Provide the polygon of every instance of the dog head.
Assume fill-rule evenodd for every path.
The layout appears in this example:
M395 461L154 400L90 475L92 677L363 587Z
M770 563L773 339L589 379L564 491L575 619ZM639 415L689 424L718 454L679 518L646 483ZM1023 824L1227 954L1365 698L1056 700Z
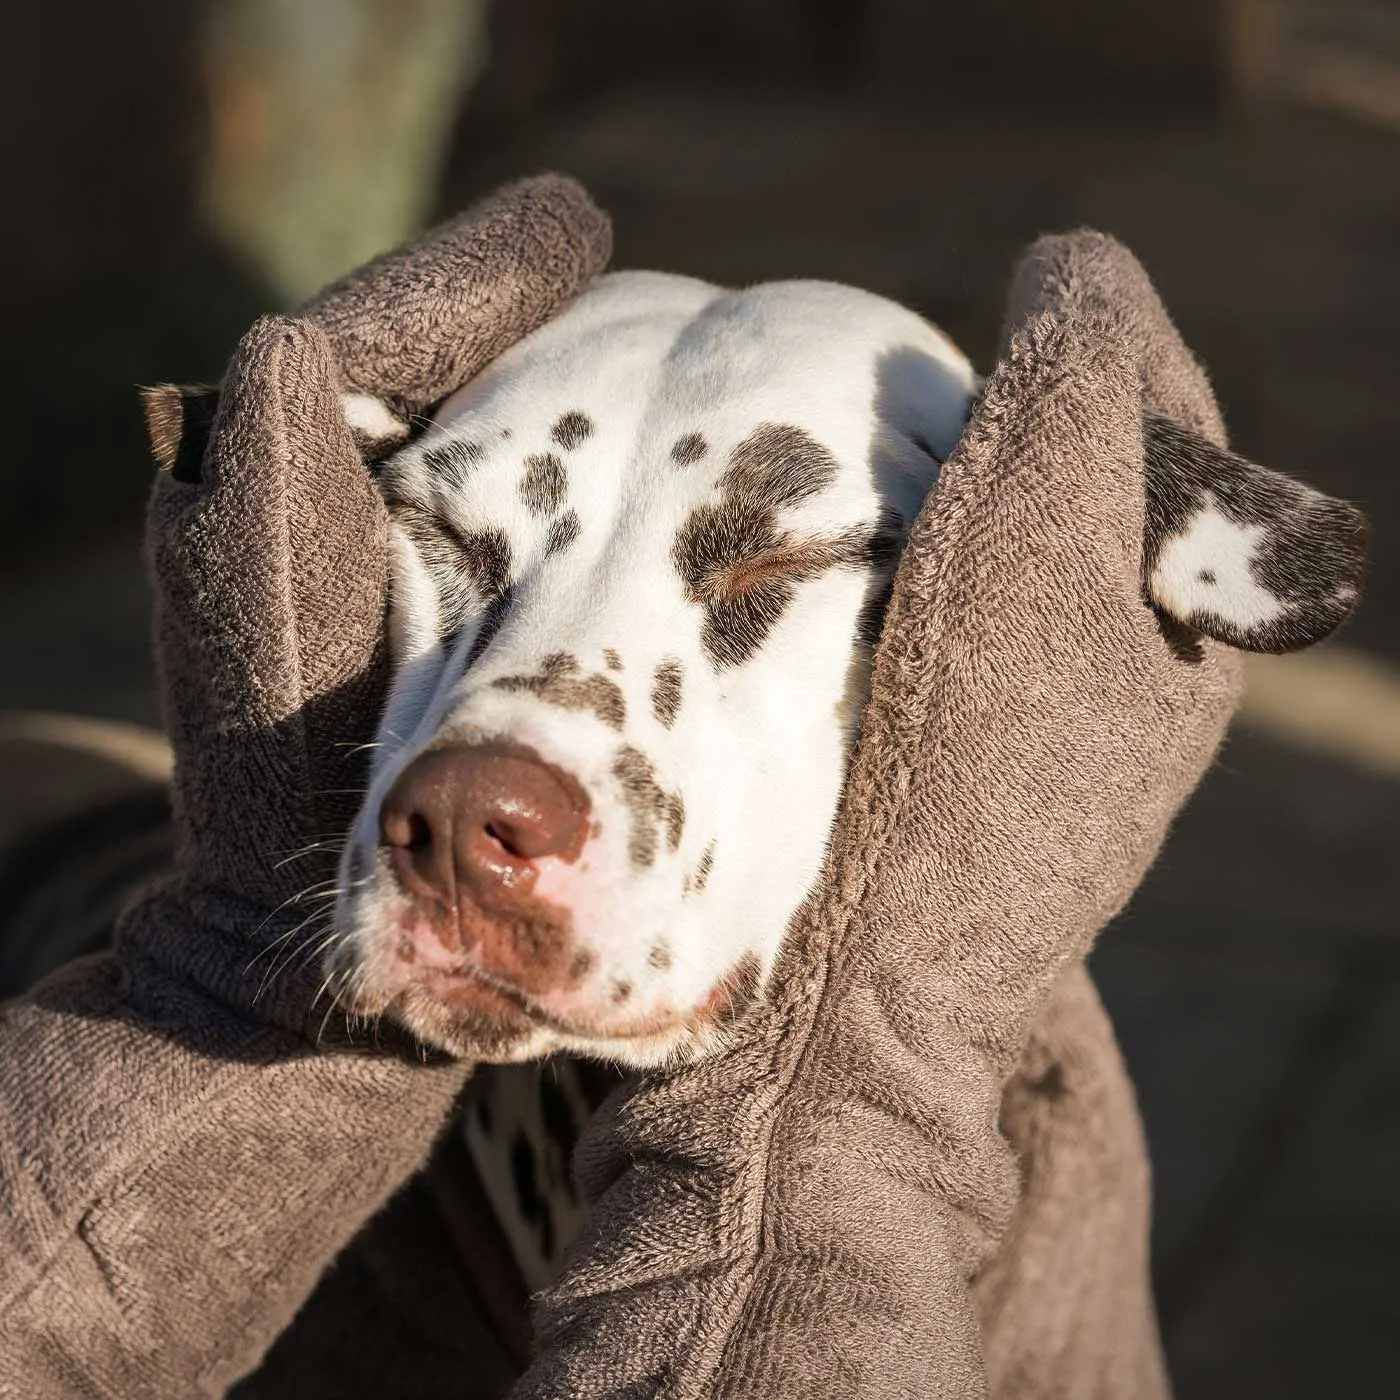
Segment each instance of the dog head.
M933 327L889 301L833 284L781 283L733 293L677 276L611 275L446 401L426 433L388 458L380 477L392 514L394 684L382 721L369 790L345 851L330 974L346 1007L394 1016L423 1040L454 1052L507 1062L563 1050L643 1065L705 1051L758 992L821 865L867 683L866 668L906 530L964 427L977 382L967 360ZM1149 415L1144 424L1149 463L1143 590L1187 649L1202 632L1238 645L1277 650L1317 639L1352 606L1360 560L1353 512ZM393 443L407 431L381 404L355 397L346 414L366 442Z

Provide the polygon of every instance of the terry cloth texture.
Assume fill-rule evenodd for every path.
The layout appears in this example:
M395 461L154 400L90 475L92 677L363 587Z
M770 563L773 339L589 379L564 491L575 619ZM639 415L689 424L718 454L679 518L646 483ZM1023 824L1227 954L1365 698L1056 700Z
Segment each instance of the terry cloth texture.
M212 1397L253 1366L302 1303L328 1261L425 1158L469 1070L336 1044L313 1048L323 1008L313 1006L318 882L330 874L327 848L352 809L382 683L387 521L340 410L340 388L376 389L375 357L386 364L383 392L423 408L447 377L463 379L558 308L607 262L608 223L573 182L549 176L525 182L329 292L300 317L263 319L243 339L220 391L205 450L181 432L211 400L156 392L149 403L167 473L155 483L147 539L157 605L157 647L173 749L178 872L124 915L115 952L73 964L0 1012L0 1397Z
M1186 350L1137 261L1111 238L1084 232L1035 244L1014 278L1004 350L979 407L910 535L876 659L872 696L823 880L785 948L771 999L725 1056L642 1084L603 1109L580 1150L579 1169L594 1211L565 1276L538 1304L538 1358L512 1395L597 1400L645 1396L722 1400L822 1397L1062 1397L1143 1400L1167 1393L1147 1277L1148 1185L1141 1129L1112 1035L1082 962L1096 934L1129 897L1215 751L1238 694L1238 658L1207 639L1193 663L1143 600L1144 409L1157 410L1222 443L1223 427L1204 374Z

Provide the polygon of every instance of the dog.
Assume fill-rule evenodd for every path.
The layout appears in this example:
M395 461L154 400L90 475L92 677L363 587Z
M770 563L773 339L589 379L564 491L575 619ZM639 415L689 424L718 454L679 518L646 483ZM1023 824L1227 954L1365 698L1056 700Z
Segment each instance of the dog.
M503 1065L567 1054L641 1070L709 1054L762 993L790 922L817 880L868 690L871 658L907 533L964 430L983 384L965 355L938 329L893 301L834 283L778 282L733 292L682 276L636 272L609 274L444 402L421 433L375 398L346 396L346 418L376 469L391 515L393 676L361 812L345 843L328 980L349 1012L393 1018L429 1046ZM1142 596L1187 662L1205 635L1248 650L1288 650L1325 636L1354 606L1364 542L1355 510L1221 449L1173 421L1147 411ZM467 1136L530 1285L546 1281L576 1215L563 1150L591 1106L572 1078L530 1072L489 1078Z

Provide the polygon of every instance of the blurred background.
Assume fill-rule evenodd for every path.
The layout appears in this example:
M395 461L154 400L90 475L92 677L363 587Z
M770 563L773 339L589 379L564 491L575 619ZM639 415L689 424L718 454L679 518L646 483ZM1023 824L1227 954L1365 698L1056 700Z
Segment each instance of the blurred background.
M1180 1397L1395 1396L1400 1346L1400 546L1400 0L480 0L52 0L8 9L0 124L15 205L0 227L5 283L0 591L0 991L13 991L71 948L41 934L62 924L80 947L130 869L164 860L160 748L138 727L157 725L139 547L150 468L134 385L217 378L237 335L262 311L292 307L322 283L508 178L552 167L578 176L615 218L618 266L655 266L733 283L802 275L848 280L905 301L941 324L988 369L1013 259L1037 233L1088 224L1116 233L1139 254L1214 380L1239 450L1361 503L1375 524L1374 563L1362 612L1336 643L1297 658L1257 663L1234 735L1133 906L1106 935L1093 962L1141 1094L1156 1171L1155 1273L1169 1360ZM93 852L82 887L53 876L52 850Z

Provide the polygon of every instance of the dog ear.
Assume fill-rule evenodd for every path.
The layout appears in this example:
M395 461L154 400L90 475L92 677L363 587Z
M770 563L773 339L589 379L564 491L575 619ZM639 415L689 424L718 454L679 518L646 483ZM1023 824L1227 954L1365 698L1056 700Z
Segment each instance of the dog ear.
M197 483L201 478L203 458L218 406L219 389L208 385L163 384L140 389L140 395L151 449L159 468L185 483Z
M1181 626L1251 652L1286 652L1309 646L1327 635L1352 612L1357 602L1367 543L1367 521L1358 509L1216 446L1166 417L1146 412L1144 422L1147 499L1142 582L1148 602Z
M410 418L401 406L362 392L346 392L341 395L342 410L350 428L357 449L368 466L376 466L408 441L411 434Z

